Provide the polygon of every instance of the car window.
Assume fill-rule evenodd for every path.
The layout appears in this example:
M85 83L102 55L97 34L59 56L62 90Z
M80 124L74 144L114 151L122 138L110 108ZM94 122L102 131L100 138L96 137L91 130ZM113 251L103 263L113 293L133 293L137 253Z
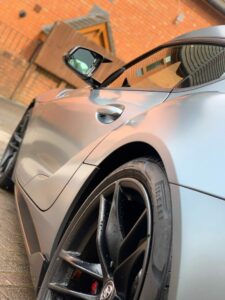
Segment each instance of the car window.
M224 77L225 73L225 48L217 46L204 46L204 48L199 46L199 51L195 53L196 54L191 56L193 57L191 62L187 68L189 68L189 72L187 74L186 78L177 84L176 88L185 88L203 84L220 78ZM199 61L199 65L195 67L194 63L195 64L198 59Z
M175 87L181 88L185 88L205 83L220 78L225 73L225 49L223 46L204 44L185 44L187 45L182 45L165 48L153 54L129 68L117 79L109 87L117 87L128 86L146 89L171 89ZM213 67L213 73L211 70Z

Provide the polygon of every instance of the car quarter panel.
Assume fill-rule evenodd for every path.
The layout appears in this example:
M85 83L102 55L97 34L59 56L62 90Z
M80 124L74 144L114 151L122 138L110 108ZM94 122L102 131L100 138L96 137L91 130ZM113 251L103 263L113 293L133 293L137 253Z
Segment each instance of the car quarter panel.
M123 90L96 90L84 89L82 90L68 90L62 91L52 100L44 101L40 102L34 107L31 119L21 149L16 170L16 175L17 179L26 192L41 210L47 210L54 202L69 180L92 150L112 131L124 124L131 118L164 101L168 96L169 92L147 92ZM117 119L109 124L100 122L96 115L99 108L106 108L113 105L119 105L124 107L122 115Z
M172 255L172 264L169 295L168 300L180 299L185 300L197 300L202 299L206 300L217 299L224 299L225 289L224 280L225 282L225 258L224 254L225 250L225 220L224 216L225 212L225 201L205 194L182 187L171 184L170 186L172 199L173 213L173 232ZM145 285L149 287L150 282L145 281Z
M171 275L170 279L168 300L197 300L201 299L208 300L216 299L220 300L224 299L225 289L224 280L225 282L225 233L224 229L225 225L225 201L190 189L170 184L172 202L173 218L173 230ZM148 275L152 273L147 270L147 273L140 300L148 299L149 291L153 285L152 278ZM157 272L157 259L152 258L155 272Z
M197 92L182 96L170 95L171 99L152 109L141 114L137 117L131 119L126 125L111 133L90 155L84 162L98 166L110 153L124 145L138 141L151 145L158 153L161 157L165 166L169 181L175 184L183 185L221 197L225 197L224 173L225 167L225 160L224 153L225 141L224 137L225 127L225 120L224 116L225 106L225 94L217 92Z

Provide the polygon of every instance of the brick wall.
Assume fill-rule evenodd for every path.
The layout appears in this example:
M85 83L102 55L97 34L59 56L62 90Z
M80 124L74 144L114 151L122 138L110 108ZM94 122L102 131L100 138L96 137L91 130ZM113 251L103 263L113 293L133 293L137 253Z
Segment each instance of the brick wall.
M31 65L29 70L28 71L29 73L27 77L20 85L15 93L13 98L17 101L18 101L26 105L29 104L32 99L48 90L53 89L59 86L61 82L61 80L55 76L40 68L33 65Z
M27 61L18 57L17 57L10 53L6 51L1 51L0 49L0 95L5 97L8 98L12 97L15 90L17 86L23 77L24 74L29 65Z
M87 15L91 8L96 4L109 13L110 20L115 46L117 57L124 61L128 61L155 46L183 33L196 29L224 23L224 18L205 4L202 0L108 0L68 0L64 1L52 0L17 0L15 1L1 1L0 20L0 95L7 97L11 97L25 104L38 94L60 85L60 79L29 63L22 58L30 58L37 44L37 38L43 25L51 24L59 20L64 20ZM181 11L184 15L184 19L180 24L176 24L175 19ZM26 17L19 19L19 13L23 9L26 13Z
M31 39L26 36L19 30L12 27L8 24L5 24L0 21L0 49L3 49L8 51L19 56L24 57L24 54L30 49L30 45L35 43L35 39Z
M57 87L65 83L55 76L36 66L17 56L16 56L9 52L0 50L0 96L8 98L12 98L17 101L26 105L28 105L33 98L38 95L46 91Z
M1 1L0 19L2 23L6 24L19 31L27 38L33 40L39 33L43 25L53 23L57 20L63 20L86 15L95 3L109 13L117 56L123 60L127 61L155 46L160 43L167 41L175 36L195 29L224 23L224 19L216 12L215 12L201 0L130 0L68 0L64 1L52 0L31 0L27 1L23 0L18 0L14 1ZM181 10L185 15L183 22L177 25L173 22ZM18 14L20 10L25 10L27 14L25 18L19 18ZM34 9L37 4L42 7L38 14Z

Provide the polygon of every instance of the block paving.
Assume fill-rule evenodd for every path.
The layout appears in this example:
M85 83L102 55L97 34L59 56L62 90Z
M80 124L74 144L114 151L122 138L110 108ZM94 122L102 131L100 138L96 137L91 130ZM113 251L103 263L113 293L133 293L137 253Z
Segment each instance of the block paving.
M34 292L30 276L29 267L24 245L24 243L17 215L14 198L14 195L10 193L0 189L0 300L4 300L8 299L13 300L34 300L35 298ZM1 157L10 135L18 122L24 110L24 108L2 99L0 99L0 157Z

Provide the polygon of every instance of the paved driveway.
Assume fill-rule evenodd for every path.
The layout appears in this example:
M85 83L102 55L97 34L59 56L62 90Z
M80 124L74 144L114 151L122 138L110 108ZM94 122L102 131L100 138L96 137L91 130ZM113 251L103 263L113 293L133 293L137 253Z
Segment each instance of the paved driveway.
M0 189L0 300L10 299L11 300L31 300L35 299L32 285L30 277L29 268L18 220L13 195ZM25 108L23 108L4 100L0 99L0 158L10 136L10 135L18 122Z

